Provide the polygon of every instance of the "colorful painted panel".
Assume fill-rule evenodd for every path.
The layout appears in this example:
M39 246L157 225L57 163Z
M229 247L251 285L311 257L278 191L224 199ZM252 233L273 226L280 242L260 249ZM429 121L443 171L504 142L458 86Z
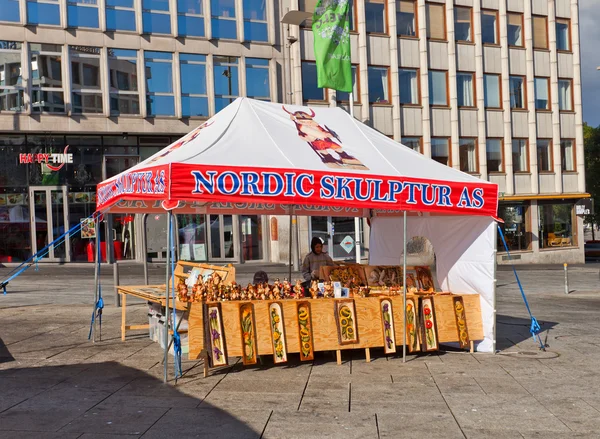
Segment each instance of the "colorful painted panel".
M312 328L312 322L311 311L309 302L303 301L297 304L298 323L300 351L300 361L309 361L314 359L313 333Z
M424 297L419 299L422 323L421 327L422 333L422 352L438 351L439 347L437 336L437 329L434 309L433 298L431 297Z
M459 296L453 298L453 305L456 321L458 334L459 344L461 348L465 348L469 347L470 343L467 324L465 311L463 298Z
M209 358L213 367L226 365L228 364L222 320L221 307L219 303L207 305L208 323L208 329L207 333L210 340L209 344L210 348Z
M406 303L406 341L408 348L408 352L411 353L416 352L420 350L419 336L418 329L418 314L414 299L407 298Z
M392 302L388 299L383 299L380 303L380 307L382 316L384 341L384 350L385 354L392 354L396 352L395 332L395 328L392 309Z
M253 304L250 303L241 305L239 309L240 313L240 321L242 341L243 351L242 360L244 365L251 365L257 363L257 353L256 330L254 310Z
M269 315L272 339L274 353L273 358L275 364L283 363L287 362L287 349L285 335L283 313L281 303L275 302L269 305Z
M356 315L354 300L350 299L351 300L335 300L335 314L338 332L338 340L340 345L353 344L358 342L358 337Z
M421 291L432 292L435 290L432 273L429 267L423 266L425 267L415 267L416 276L417 278L418 286Z

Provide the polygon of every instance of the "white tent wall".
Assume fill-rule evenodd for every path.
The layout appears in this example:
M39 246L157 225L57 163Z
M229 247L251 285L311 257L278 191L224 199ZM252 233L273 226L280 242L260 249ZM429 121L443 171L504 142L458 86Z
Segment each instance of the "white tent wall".
M407 222L407 240L417 237L426 237L432 243L436 257L436 275L438 283L444 291L450 291L456 294L480 294L484 335L484 340L477 345L477 352L492 352L494 348L495 302L495 256L496 223L491 217L457 216L409 216ZM402 265L403 234L403 221L401 217L376 217L371 220L370 247L370 265Z

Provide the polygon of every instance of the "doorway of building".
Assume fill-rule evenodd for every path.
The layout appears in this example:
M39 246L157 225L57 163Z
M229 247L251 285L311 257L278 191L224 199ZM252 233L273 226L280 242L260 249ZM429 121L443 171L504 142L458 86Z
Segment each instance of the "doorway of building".
M208 226L209 256L209 260L222 261L230 261L234 262L238 260L238 248L239 236L237 224L237 219L232 215L208 215Z
M42 186L44 187L31 186L29 189L29 211L31 227L31 231L32 255L43 249L66 232L69 223L68 214L68 205L67 190L66 186ZM60 245L56 245L50 246L47 253L42 256L44 260L55 262L68 262L71 260L70 255L70 241L68 235Z
M321 217L313 216L310 221L310 239L315 236L319 237L324 243L324 250L335 260L356 261L356 232L358 232L359 239L364 242L363 234L364 234L362 220L358 221L353 217ZM365 249L361 244L361 258L365 256Z

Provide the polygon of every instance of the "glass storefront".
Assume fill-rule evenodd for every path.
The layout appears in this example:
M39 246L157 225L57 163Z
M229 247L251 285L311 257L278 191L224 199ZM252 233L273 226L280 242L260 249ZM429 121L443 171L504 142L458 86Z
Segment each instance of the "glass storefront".
M498 217L504 220L503 224L499 223L503 231L508 248L510 252L530 250L532 241L530 214L530 204L526 202L508 204L500 203L498 209ZM498 234L497 247L499 252L506 252L500 235Z
M554 201L552 202L538 202L538 212L540 249L545 249L567 247L575 246L575 223L574 202L564 202Z
M355 240L356 224L357 220L353 217L310 217L310 226L309 241L315 236L319 237L324 243L324 249L334 260L339 260L356 261L356 244ZM361 241L364 242L363 222L359 219L358 224L358 233ZM364 245L361 245L361 258L366 256Z

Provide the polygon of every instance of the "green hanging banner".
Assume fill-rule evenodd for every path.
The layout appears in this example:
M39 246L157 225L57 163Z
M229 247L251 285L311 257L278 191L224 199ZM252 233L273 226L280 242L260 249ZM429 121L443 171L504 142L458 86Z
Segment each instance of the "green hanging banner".
M331 89L351 93L353 88L352 79L349 20L348 14L350 0L318 0L313 17L312 27L314 38L314 49L316 61L318 81L318 87Z

